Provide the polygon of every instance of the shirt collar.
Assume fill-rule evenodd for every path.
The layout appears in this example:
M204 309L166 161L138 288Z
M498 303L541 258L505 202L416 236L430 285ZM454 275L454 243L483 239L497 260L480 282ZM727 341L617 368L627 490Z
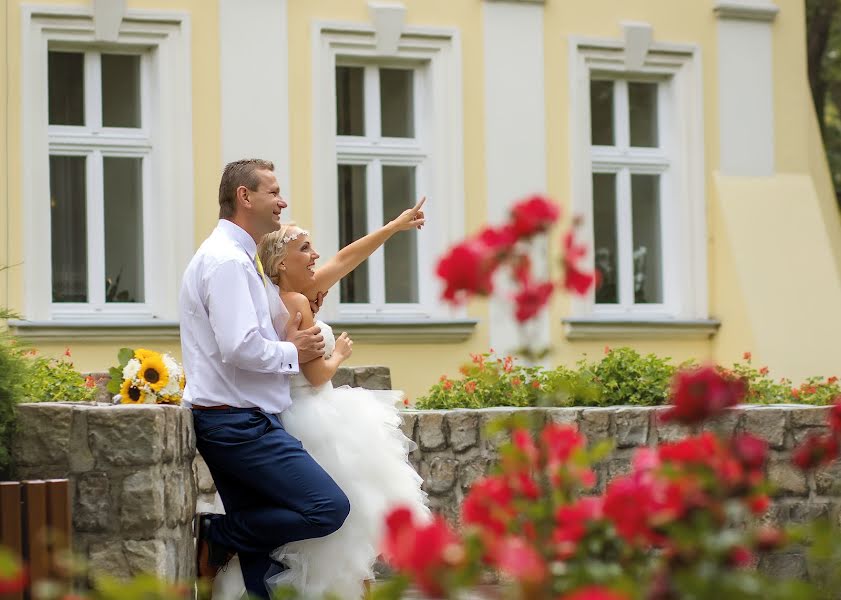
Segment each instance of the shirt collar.
M254 261L256 253L256 244L253 238L246 231L236 224L226 219L220 219L217 226L218 230L238 244L245 250L252 262Z

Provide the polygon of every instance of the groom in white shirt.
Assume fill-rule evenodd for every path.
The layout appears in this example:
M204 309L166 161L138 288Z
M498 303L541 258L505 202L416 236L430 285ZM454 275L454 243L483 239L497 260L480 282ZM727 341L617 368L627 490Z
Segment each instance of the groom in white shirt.
M183 404L192 408L197 447L208 466L227 513L223 515L197 515L197 577L212 577L234 553L238 554L247 592L255 597L270 598L264 580L278 570L268 553L289 542L325 536L339 529L350 511L348 499L326 472L306 452L299 441L285 431L278 414L290 405L289 375L298 373L300 364L322 357L325 348L318 326L299 331L300 313L290 320L274 284L264 276L255 248L262 236L279 228L281 210L286 207L271 162L254 159L233 162L225 166L219 189L219 224L198 250L184 273L180 298L180 314L182 354L187 382Z

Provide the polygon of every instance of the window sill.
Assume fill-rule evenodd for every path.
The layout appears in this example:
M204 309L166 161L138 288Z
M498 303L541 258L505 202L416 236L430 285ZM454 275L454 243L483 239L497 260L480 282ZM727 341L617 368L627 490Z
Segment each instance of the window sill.
M431 320L375 321L346 319L328 322L336 334L342 331L347 331L351 338L360 342L391 343L459 343L465 341L471 337L478 322L477 320Z
M628 320L581 318L570 318L563 320L566 338L570 340L609 339L691 338L708 339L714 335L720 326L720 321L712 319L682 320Z
M59 340L86 341L100 341L121 339L135 341L174 339L179 339L179 323L175 321L151 320L146 321L132 320L99 320L95 321L75 320L33 321L12 319L7 322L10 333L21 339L33 342L51 342Z

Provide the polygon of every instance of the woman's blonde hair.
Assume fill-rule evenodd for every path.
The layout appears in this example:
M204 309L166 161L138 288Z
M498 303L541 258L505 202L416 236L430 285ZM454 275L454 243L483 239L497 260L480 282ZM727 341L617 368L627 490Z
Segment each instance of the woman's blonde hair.
M293 222L281 224L279 229L264 236L258 245L257 249L257 253L263 266L265 274L277 285L279 285L279 265L286 257L288 253L288 244L283 242L283 238L291 233L295 229L301 229Z

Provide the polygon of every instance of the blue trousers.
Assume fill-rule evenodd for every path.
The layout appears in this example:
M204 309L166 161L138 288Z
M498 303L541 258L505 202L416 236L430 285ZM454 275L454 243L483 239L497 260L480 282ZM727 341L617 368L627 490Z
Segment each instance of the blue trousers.
M279 570L268 555L271 551L289 542L326 536L340 528L350 511L349 500L332 479L303 448L301 442L286 432L277 416L257 409L192 410L197 448L207 464L223 503L226 514L213 520L209 533L210 540L238 554L247 592L259 598L269 598L265 579Z

